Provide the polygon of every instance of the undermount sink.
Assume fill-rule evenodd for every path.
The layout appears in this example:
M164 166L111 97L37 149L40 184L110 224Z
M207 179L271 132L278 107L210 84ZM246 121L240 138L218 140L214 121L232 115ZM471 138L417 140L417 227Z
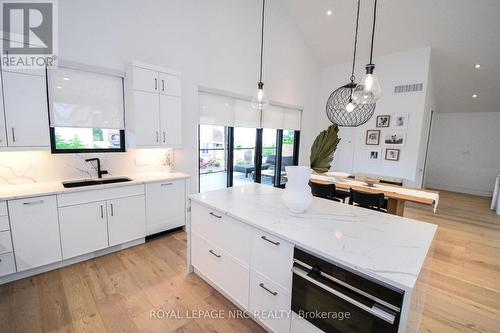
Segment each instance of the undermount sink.
M87 186L101 185L105 184L118 183L132 181L132 179L126 177L122 177L118 178L119 177L115 178L95 179L90 179L71 181L62 182L63 186L66 188L82 187Z

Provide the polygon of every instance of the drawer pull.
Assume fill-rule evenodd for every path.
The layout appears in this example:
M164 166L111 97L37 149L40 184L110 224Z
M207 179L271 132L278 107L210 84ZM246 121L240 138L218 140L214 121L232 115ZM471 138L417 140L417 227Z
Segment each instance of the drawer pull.
M223 218L222 217L222 215L218 215L212 212L210 212L210 216L211 215L219 219Z
M44 200L37 200L39 201L24 202L23 205L31 205L40 204L44 203Z
M271 290L267 288L264 284L265 283L260 283L259 286L274 296L277 296L278 294L278 292L274 291Z
M221 258L221 255L217 254L212 250L209 250L209 254L210 253L216 257L219 258Z
M280 245L280 242L276 242L269 239L265 236L261 236L261 240L262 239L268 242L277 246Z
M170 182L171 183L162 183L161 186L169 186L174 184Z

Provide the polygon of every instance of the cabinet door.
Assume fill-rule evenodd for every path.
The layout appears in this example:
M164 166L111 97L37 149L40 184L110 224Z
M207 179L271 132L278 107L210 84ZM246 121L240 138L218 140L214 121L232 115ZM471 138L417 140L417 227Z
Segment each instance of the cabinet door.
M175 228L185 225L185 180L174 180L155 183L150 183L146 184L146 234L149 235Z
M158 92L160 87L159 77L157 72L150 70L138 67L133 67L133 89L148 92Z
M3 72L4 101L7 129L8 146L23 147L30 147L49 146L49 132L47 103L46 82L44 76L31 75L7 72Z
M61 236L62 252L63 259L66 259L88 253L108 247L107 221L106 216L106 201L96 202L59 208L59 215Z
M108 225L109 245L112 246L134 240L145 237L145 199L143 195L127 197L107 201Z
M182 124L181 105L181 101L180 97L169 96L165 95L160 95L160 104L161 136L161 144L165 146L177 146L181 145L182 136L181 130Z
M6 130L5 125L4 102L3 104L3 94L2 79L0 74L0 147L7 146Z
M175 96L181 96L181 78L178 76L162 73L160 73L159 76L160 81L159 90L161 94L163 94Z
M159 123L160 119L159 114L159 98L158 94L135 91L134 96L135 131L136 146L160 146L160 134Z
M56 262L62 260L56 198L54 195L25 199L12 200L8 202L15 257L18 271L22 271Z

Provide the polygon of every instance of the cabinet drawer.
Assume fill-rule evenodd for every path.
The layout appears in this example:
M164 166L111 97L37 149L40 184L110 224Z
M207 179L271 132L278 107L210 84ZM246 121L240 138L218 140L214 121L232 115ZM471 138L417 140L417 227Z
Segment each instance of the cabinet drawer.
M291 271L293 264L293 255L294 245L277 237L261 231L257 230L253 233L252 248L252 257L251 264L252 268L281 286L288 291L291 291L292 277Z
M3 216L8 215L7 206L6 202L4 201L0 201L0 216Z
M10 231L4 231L0 232L0 254L10 252L12 252L12 244L11 235Z
M11 274L16 272L15 262L14 260L14 256L12 252L9 253L1 254L0 255L0 276Z
M248 306L249 276L249 270L240 264L224 251L214 245L195 233L191 233L192 265L215 284L224 292L246 310Z
M0 231L5 231L10 229L8 216L0 216Z
M210 209L193 202L191 209L191 216L192 230L216 245L226 252L240 261L247 266L250 261L250 245L252 230L250 227L218 211Z
M251 313L257 313L262 314L262 318L257 318L274 332L281 333L290 332L290 321L289 312L291 308L291 294L280 286L266 278L252 269L250 278L249 309ZM269 318L274 314L276 318Z
M117 198L126 197L144 194L144 185L139 185L122 186L114 188L101 189L78 192L63 194L58 195L58 206L61 207L99 201L107 200Z

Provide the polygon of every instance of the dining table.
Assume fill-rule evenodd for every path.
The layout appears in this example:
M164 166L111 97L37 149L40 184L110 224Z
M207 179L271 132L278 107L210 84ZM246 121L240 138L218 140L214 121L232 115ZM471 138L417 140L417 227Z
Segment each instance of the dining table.
M335 184L336 188L349 191L351 189L368 193L383 193L388 201L387 212L394 215L403 216L405 206L405 202L411 202L431 206L435 213L439 203L439 192L412 188L396 185L379 183L377 184L369 185L365 182L360 180L349 178L337 177L333 175L325 174L311 174L311 181L320 184Z

